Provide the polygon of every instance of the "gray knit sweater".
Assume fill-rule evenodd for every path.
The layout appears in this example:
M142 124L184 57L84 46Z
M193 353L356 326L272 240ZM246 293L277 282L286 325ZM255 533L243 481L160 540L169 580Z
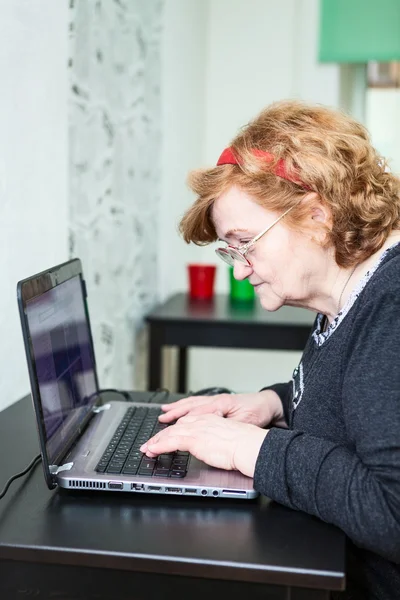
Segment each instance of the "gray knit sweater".
M322 316L318 316L299 365L289 383L272 386L281 398L289 429L271 428L261 448L255 469L255 488L263 494L289 507L307 512L341 528L348 535L347 556L347 591L340 598L389 600L400 599L400 245L396 245L385 252L377 268L366 276L326 334L321 332Z

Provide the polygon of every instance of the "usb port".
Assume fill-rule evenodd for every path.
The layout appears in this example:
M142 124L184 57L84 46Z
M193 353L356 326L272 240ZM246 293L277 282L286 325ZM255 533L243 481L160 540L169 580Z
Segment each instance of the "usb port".
M161 486L148 486L147 489L149 491L159 491L161 490Z
M123 483L121 482L109 482L108 485L109 488L112 489L123 489Z
M179 494L182 493L182 489L181 488L173 487L167 487L166 490L166 492L175 493Z
M222 495L241 496L245 496L247 495L246 491L241 490L237 490L223 489L222 491Z
M185 494L196 494L197 496L197 488L185 488Z

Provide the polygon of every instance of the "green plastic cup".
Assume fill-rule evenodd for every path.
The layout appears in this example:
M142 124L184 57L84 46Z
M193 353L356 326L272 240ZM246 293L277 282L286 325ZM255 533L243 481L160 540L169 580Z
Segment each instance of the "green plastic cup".
M233 267L229 267L230 298L232 302L237 303L245 303L249 304L254 302L255 295L254 288L247 279L239 281L234 278L234 271Z

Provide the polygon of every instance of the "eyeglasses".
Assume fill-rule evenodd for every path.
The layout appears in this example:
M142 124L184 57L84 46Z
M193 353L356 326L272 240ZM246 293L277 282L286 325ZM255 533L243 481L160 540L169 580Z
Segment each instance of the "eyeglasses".
M217 248L215 251L218 256L225 262L231 266L234 266L235 261L239 262L248 266L252 266L250 262L245 256L258 240L263 236L286 215L295 206L293 206L288 209L264 230L248 242L237 248L230 245L226 247Z

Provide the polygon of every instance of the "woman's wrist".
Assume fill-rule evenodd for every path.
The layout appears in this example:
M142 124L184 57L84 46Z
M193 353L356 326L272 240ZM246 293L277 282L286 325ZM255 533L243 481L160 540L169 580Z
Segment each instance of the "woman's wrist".
M259 393L264 395L266 404L268 405L270 412L270 417L268 425L271 425L283 427L287 426L283 408L282 402L279 396L275 391L271 389L266 389L268 390L263 390Z
M252 478L254 477L255 469L260 450L269 431L256 426L250 425L252 429L250 435L245 436L238 445L237 449L234 456L234 464L235 468L245 475Z

